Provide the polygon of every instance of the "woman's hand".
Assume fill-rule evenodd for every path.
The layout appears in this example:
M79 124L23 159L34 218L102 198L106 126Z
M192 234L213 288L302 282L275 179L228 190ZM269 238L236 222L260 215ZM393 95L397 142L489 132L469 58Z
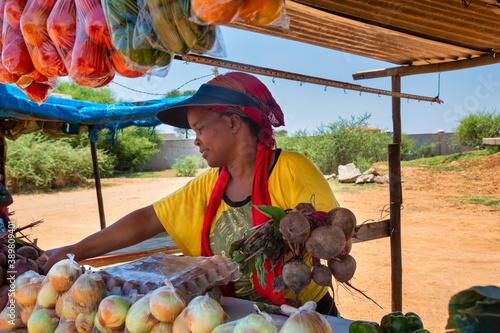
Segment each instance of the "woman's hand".
M74 245L65 246L60 248L52 249L44 252L36 261L45 262L45 263L41 269L43 275L46 275L52 266L59 261L64 259L68 259L68 254L74 254ZM78 259L75 254L75 260L78 261Z

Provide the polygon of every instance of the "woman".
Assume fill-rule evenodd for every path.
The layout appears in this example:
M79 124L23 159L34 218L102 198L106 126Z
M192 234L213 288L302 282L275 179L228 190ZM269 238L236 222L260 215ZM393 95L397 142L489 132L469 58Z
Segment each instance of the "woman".
M339 205L324 177L307 158L297 153L275 150L272 127L283 126L283 113L265 85L252 75L234 72L218 76L202 86L194 96L178 104L159 112L156 116L164 123L183 128L192 128L196 134L195 143L211 168L187 184L183 188L150 206L135 211L103 230L73 245L47 252L48 261L44 268L48 269L53 263L66 257L66 253L74 253L77 261L99 255L140 242L166 230L184 255L193 256L226 255L232 242L242 238L246 230L267 220L265 216L252 208L252 204L278 206L284 209L291 209L301 202L310 202L314 196L316 209L327 211ZM274 293L270 282L265 289L249 274L236 282L232 291L236 297L254 300L266 300L275 304L283 304L287 298L293 298L291 293ZM327 288L312 284L301 293L301 301L315 300L318 304L317 312L337 314ZM267 275L268 283L276 275L280 275L280 267Z

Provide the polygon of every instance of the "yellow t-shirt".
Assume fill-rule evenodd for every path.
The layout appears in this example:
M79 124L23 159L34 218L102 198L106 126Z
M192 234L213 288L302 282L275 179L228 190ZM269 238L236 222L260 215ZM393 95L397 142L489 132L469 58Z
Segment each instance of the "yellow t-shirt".
M219 168L208 170L191 181L182 188L155 203L154 208L159 219L168 233L185 256L201 256L201 231L206 210L211 194L219 173ZM308 158L298 153L278 150L276 154L275 163L269 173L268 184L272 205L286 209L291 209L301 202L311 202L317 210L327 211L339 205L324 177ZM213 253L225 256L231 243L242 238L246 230L252 226L250 198L242 202L232 202L224 195L213 222L209 239ZM327 292L327 288L317 286L313 281L310 286L299 295L303 304L309 300L319 301ZM252 283L250 276L243 277L235 285L236 296L257 301L256 292L248 292L248 284ZM285 291L284 298L294 299L293 293ZM310 255L303 259L310 265Z

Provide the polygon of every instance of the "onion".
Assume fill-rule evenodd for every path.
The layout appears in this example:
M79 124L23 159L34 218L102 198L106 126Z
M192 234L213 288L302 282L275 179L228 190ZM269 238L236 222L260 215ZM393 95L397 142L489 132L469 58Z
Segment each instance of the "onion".
M42 285L39 291L37 298L37 304L43 308L54 308L56 307L56 303L59 292L50 282L47 278Z
M172 285L168 278L165 282L166 286L157 289L151 293L150 304L150 310L154 317L160 321L165 322L173 322L186 306L184 297L182 293Z
M62 317L63 303L63 301L67 293L68 292L63 292L65 293L61 293L56 296L56 303L55 307L56 315L60 318Z
M21 322L25 325L27 325L27 323L35 307L35 305L28 305L30 306L26 306L22 307L21 312L20 310Z
M331 327L324 317L315 311L317 304L312 301L308 301L301 307L297 309L287 305L281 305L281 311L290 316L284 324L279 333L293 333L297 332L308 333L332 333Z
M78 333L77 329L76 328L75 321L73 320L68 320L59 324L59 325L55 331L55 333Z
M185 319L185 315L186 309L184 309L174 321L173 324L173 332L178 333L192 333L190 329L188 327Z
M70 319L71 320L76 320L77 317L79 313L90 314L92 311L87 308L78 306L74 303L72 298L70 294L68 292L63 299L62 304L62 314L61 318L63 318L66 320Z
M22 323L20 315L16 308L14 304L9 302L6 306L0 313L0 332L11 332L18 328L22 326Z
M100 275L96 273L87 273L81 275L76 281L71 288L70 292L73 299L74 304L88 309L92 311L96 308L102 299L106 298L106 287Z
M126 329L131 333L149 333L152 328L158 321L151 313L149 303L149 297L143 297L134 303L130 308L127 314L125 325Z
M112 295L103 299L100 303L98 308L97 315L99 321L101 325L110 328L122 328L125 324L126 317L130 307L130 302L125 298L121 296L116 295Z
M278 333L277 329L270 315L266 313L260 311L258 307L255 304L254 307L260 314L251 314L239 320L234 329L233 333Z
M73 255L69 259L65 259L60 261L53 265L47 274L49 280L55 288L59 291L67 291L78 278L82 273L80 268L77 262L73 260Z
M150 332L151 333L173 333L173 325L172 323L160 322L154 326Z
M224 322L228 317L224 312L222 308L218 302L211 298L207 295L195 297L185 309L184 318L190 331L198 333L209 333L216 327Z
M94 311L89 314L81 313L78 314L75 320L75 325L78 332L79 333L90 333L93 331L94 325L94 320L96 316L96 312Z
M59 320L55 314L55 312L50 310L45 309L41 309L32 313L27 323L28 332L33 333L54 333L59 323Z
M23 307L27 307L36 305L36 300L41 284L43 280L43 276L41 276L37 273L33 271L27 271L21 275L16 278L15 283L15 290L14 299Z
M234 331L235 326L238 324L238 321L230 321L232 322L225 323L218 326L213 330L212 331L211 333L233 333Z

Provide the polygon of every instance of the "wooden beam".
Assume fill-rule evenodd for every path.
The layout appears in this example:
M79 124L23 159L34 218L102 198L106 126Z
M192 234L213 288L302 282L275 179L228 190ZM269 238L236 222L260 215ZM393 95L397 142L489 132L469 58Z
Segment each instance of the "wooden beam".
M355 235L352 240L353 243L357 243L366 241L373 240L390 236L390 220L382 220L384 221L366 223L356 226Z
M106 228L105 216L104 211L102 193L100 178L100 174L98 164L97 154L96 143L90 140L91 154L92 154L93 170L97 197L99 213L101 230Z
M354 80L378 78L392 76L396 75L401 76L406 76L418 74L423 74L457 70L494 64L500 63L500 54L498 54L489 54L478 57L434 64L415 66L406 66L390 68L359 72L352 74Z

